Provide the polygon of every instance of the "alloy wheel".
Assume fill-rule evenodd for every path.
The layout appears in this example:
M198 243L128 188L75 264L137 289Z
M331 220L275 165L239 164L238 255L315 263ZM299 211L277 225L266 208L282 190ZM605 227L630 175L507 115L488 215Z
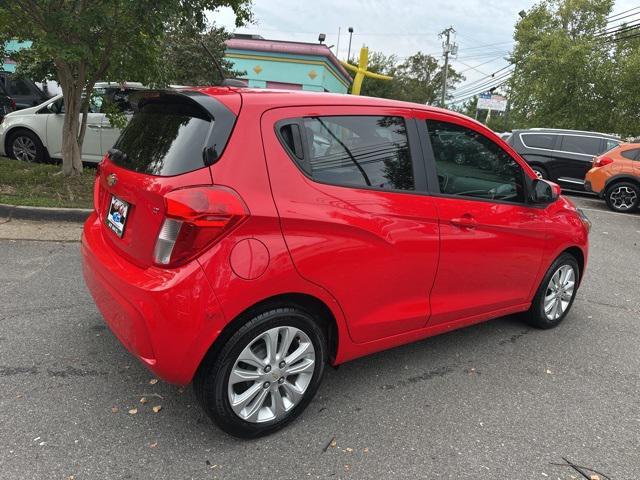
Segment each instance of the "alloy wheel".
M559 267L552 276L547 287L544 299L544 312L546 317L550 320L555 320L562 316L568 308L574 294L576 277L573 267L565 264Z
M14 139L12 148L14 156L19 160L23 161L32 162L36 159L36 145L34 141L30 138L26 136L19 136Z
M637 201L637 194L635 190L625 185L620 186L616 187L610 192L609 196L611 203L615 209L622 210L628 210L634 207Z
M542 171L538 169L534 168L533 170L535 174L538 179L544 179L544 176Z
M228 398L232 409L238 417L248 422L259 423L282 419L302 400L311 381L316 365L316 352L308 335L298 328L287 326L279 326L266 331L254 338L241 352L235 362L228 379Z

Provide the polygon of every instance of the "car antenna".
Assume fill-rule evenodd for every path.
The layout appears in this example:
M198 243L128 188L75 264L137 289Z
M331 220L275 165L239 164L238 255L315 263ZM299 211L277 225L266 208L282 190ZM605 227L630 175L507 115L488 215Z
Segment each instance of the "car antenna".
M221 85L224 86L247 87L246 86L245 82L237 79L227 79L222 68L220 64L212 53L208 48L203 41L200 41L200 44L211 59L215 66L218 71L221 78Z

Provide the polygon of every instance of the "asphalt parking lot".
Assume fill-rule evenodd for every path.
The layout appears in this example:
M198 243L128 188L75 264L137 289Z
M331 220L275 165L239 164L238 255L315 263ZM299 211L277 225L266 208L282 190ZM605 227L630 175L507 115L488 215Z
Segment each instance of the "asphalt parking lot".
M640 274L640 215L612 214L600 201L587 197L572 197L593 221L588 272L570 315L555 331L537 331L507 317L360 359L328 372L317 397L297 422L275 435L255 441L238 441L217 430L198 408L192 390L152 381L152 375L125 351L104 324L82 282L77 242L0 241L0 479L126 479L299 478L550 479L585 478L562 464L562 457L604 473L615 480L640 478ZM152 406L163 407L154 414Z

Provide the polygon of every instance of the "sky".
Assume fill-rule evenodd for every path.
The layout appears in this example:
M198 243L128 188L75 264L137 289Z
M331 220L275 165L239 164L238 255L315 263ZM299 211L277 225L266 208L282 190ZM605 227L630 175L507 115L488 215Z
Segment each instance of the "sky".
M452 66L466 77L459 89L486 76L509 64L505 59L513 45L513 32L520 10L526 10L535 4L536 0L458 0L453 2L409 0L253 0L254 24L239 28L235 28L235 16L229 7L212 12L209 19L233 32L258 34L270 39L316 42L321 32L326 34L326 42L340 59L346 59L349 40L348 27L353 27L352 58L362 45L368 46L370 51L380 51L386 54L394 54L401 60L419 51L442 57L442 41L437 34L452 25L456 32L454 38L459 48L457 58L453 59ZM613 9L614 14L640 5L639 0L616 0Z

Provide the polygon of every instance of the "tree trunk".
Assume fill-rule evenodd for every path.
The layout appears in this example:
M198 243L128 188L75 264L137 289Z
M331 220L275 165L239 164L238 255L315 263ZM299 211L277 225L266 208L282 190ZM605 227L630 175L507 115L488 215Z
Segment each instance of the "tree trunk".
M82 105L82 94L84 87L84 70L82 67L75 78L69 64L63 61L56 60L56 64L59 80L63 93L65 109L62 136L62 173L67 176L78 175L82 172L81 149L81 145L78 140L80 128L80 116Z

